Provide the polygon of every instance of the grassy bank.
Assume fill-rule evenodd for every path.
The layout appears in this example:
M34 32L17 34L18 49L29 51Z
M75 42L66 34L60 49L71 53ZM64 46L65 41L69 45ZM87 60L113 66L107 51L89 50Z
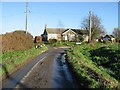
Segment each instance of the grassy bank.
M119 68L120 62L118 58L120 58L120 54L117 53L119 52L118 45L116 44L109 44L98 43L94 44L88 44L76 45L67 52L67 61L78 81L81 87L90 88L105 88L103 89L112 88L120 88L119 85L119 78L116 77L120 76L117 74L120 73Z
M6 74L10 73L8 74L10 74L14 72L18 69L23 65L34 58L36 56L47 50L47 47L45 46L41 47L43 48L37 48L36 50L34 46L32 49L26 50L16 51L10 52L6 52L0 55L0 56L2 59L1 63L2 61L2 67L0 69L0 79L5 78Z
M49 46L52 47L50 46L55 47L66 46L70 47L75 45L75 42L63 41L59 41L55 42L51 42L53 43L47 42L44 43L49 47Z
M58 47L56 46L60 47L58 46L71 46L75 45L75 42L73 42L63 41L65 42L61 41L62 42L59 41L57 42L52 44L52 46Z

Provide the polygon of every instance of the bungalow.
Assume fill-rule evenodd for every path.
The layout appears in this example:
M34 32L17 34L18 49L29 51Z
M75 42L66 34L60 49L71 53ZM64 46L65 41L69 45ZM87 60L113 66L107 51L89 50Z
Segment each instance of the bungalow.
M44 33L42 35L42 40L45 41L49 41L51 39L55 39L59 41L63 40L66 41L76 41L76 38L80 35L82 35L84 39L84 41L88 41L88 38L87 31L78 29L72 29L58 28L47 28L47 25L45 25Z
M103 40L108 40L112 42L115 42L115 37L112 35L105 35L103 38Z

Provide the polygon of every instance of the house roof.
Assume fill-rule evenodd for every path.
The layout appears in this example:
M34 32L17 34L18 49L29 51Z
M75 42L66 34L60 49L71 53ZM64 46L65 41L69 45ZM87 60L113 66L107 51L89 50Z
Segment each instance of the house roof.
M83 34L88 34L88 31L87 30L75 29L71 29L78 34L85 35Z
M116 38L112 35L109 35L113 38Z
M112 38L116 38L112 35L105 35L104 38L107 37Z
M46 28L46 32L50 34L61 34L69 30L69 29L62 28ZM70 29L71 30L75 32L77 34L81 34L82 35L86 34L87 36L88 32L87 30L75 29Z
M70 29L66 29L62 34L64 34L70 31L74 33L75 34L77 33L75 32L74 31Z
M77 34L81 34L82 35L86 34L87 36L88 32L87 30L75 29L71 29L73 31ZM64 32L65 32L70 29L66 29Z
M46 32L50 34L50 33L55 34L60 34L64 32L66 30L63 28L46 28Z

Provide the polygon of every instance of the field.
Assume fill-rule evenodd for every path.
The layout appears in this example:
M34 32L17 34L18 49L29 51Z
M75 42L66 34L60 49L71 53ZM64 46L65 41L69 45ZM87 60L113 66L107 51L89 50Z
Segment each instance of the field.
M110 43L106 44L102 43L90 44L83 43L85 44L77 45L76 45L69 50L66 55L67 61L69 65L77 79L80 84L81 87L92 88L105 88L103 89L110 88L120 88L119 85L120 87L120 49L118 47L120 44L114 44Z
M2 54L0 54L1 59L2 57L1 61L2 59L1 63L2 61L2 67L0 69L0 79L6 78L5 77L7 73L10 74L14 72L18 69L23 65L29 61L33 59L31 58L33 58L46 50L48 49L46 48L48 47L44 46L41 48L34 49L36 48L34 47L28 50L23 50L8 52L6 52Z

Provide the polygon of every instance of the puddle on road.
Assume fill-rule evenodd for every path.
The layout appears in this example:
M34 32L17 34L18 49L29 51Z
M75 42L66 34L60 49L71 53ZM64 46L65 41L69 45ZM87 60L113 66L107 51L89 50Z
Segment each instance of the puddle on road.
M52 86L50 87L55 88L77 88L77 85L74 79L73 78L71 73L69 69L66 60L65 62L64 52L61 52L61 53L57 55L56 59L54 61L54 67L52 68L54 68L53 72L52 81Z

